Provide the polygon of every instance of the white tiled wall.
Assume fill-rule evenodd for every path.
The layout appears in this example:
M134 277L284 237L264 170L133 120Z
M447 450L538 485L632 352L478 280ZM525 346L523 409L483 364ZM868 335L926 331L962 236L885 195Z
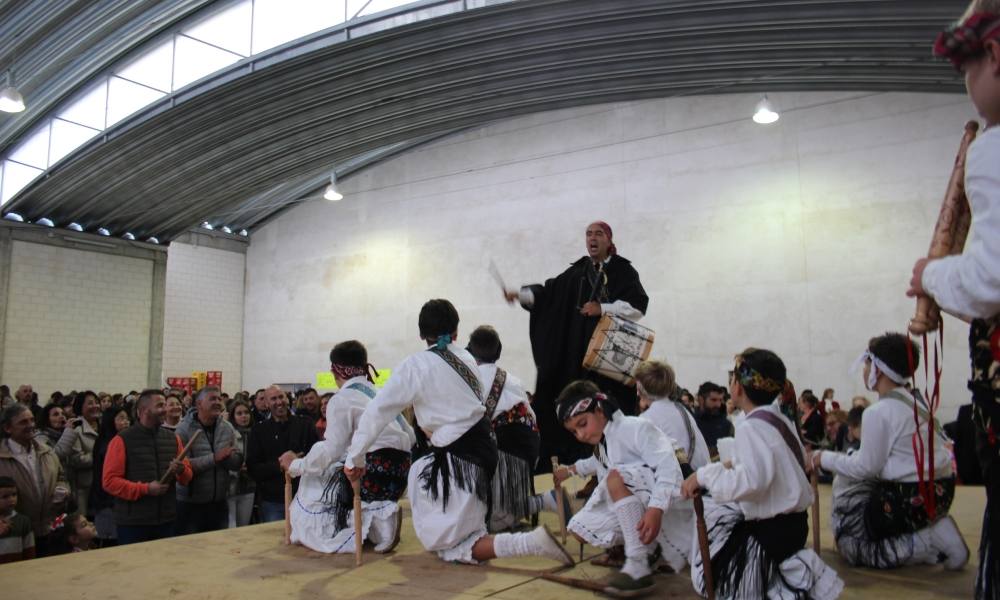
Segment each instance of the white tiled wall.
M450 297L461 314L460 337L482 322L496 325L504 340L503 362L531 386L535 372L528 344L528 313L505 304L486 270L492 257L511 284L537 282L554 275L584 253L584 226L598 218L611 223L620 253L634 262L652 299L644 322L658 332L653 354L673 362L681 384L691 388L708 379L723 383L735 353L750 345L775 349L785 360L798 389L834 387L841 401L862 390L860 378L846 372L872 335L904 328L914 308L904 294L915 257L925 254L965 121L976 115L963 95L849 93L771 94L783 115L775 125L761 127L749 119L758 96L729 95L618 103L526 116L456 135L397 157L342 182L347 196L342 202L308 201L254 232L247 259L245 360L246 386L253 388L271 381L308 381L327 367L326 355L334 342L355 337L367 344L374 364L387 368L420 348L416 320L421 303L432 297ZM967 397L966 326L951 318L947 323L943 417L949 418Z
M124 393L143 389L147 382L153 261L45 245L15 241L12 248L12 262L7 313L3 371L0 380L14 388L22 384L32 384L43 405L51 392L90 389Z
M245 254L175 242L168 247L163 358L163 377L188 376L194 371L223 371L223 389L231 394L240 390L241 380Z

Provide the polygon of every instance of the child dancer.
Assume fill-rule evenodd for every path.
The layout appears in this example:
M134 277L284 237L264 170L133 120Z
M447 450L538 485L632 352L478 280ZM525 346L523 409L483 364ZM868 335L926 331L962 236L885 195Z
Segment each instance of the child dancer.
M408 491L415 531L424 547L444 560L471 563L504 557L540 555L571 565L572 559L547 530L541 527L529 533L488 534L486 525L493 478L498 460L497 448L483 404L484 397L476 363L468 352L455 344L459 320L458 313L448 300L429 300L421 309L418 321L420 336L429 348L405 359L364 411L348 449L345 473L354 482L366 473L365 454L386 427L405 409L412 406L417 423L427 439L428 453L415 460L409 472Z
M969 384L971 390L979 460L984 476L987 500L980 543L976 599L1000 599L1000 562L996 555L1000 531L1000 409L1000 183L997 167L1000 162L1000 44L1000 0L973 0L959 22L939 36L934 49L936 55L947 58L964 76L970 99L986 122L986 129L969 148L966 161L965 188L973 218L963 254L934 260L920 259L915 264L908 294L932 296L943 311L972 321L969 338L972 371Z
M858 363L864 363L865 387L879 394L879 400L862 413L861 448L851 455L827 451L812 453L812 464L846 478L839 486L833 505L834 532L840 552L850 564L878 568L892 568L908 564L932 564L943 562L948 569L961 569L968 561L969 553L953 519L947 513L954 496L955 484L949 453L944 450L946 441L935 420L935 447L940 449L934 460L936 521L931 522L918 482L918 472L930 470L929 456L921 466L914 453L915 409L921 416L920 434L926 447L928 410L922 398L907 391L904 384L912 375L921 354L914 344L911 367L906 335L888 333L870 340Z
M86 551L91 549L91 545L97 536L96 527L83 514L74 512L69 514L61 514L54 519L50 536L50 554L55 555Z
M493 482L490 531L499 531L513 527L522 519L537 512L545 506L541 496L533 496L533 472L539 455L540 439L536 419L520 380L496 364L502 349L501 339L493 327L484 324L473 331L466 348L476 361L485 397L486 418L490 420L497 442L499 459ZM555 509L554 501L550 508Z
M683 495L689 499L705 487L711 496L704 499L716 598L755 598L828 600L839 596L844 584L812 549L803 549L808 535L807 509L813 501L812 489L807 478L802 446L795 432L795 424L785 417L773 402L785 386L786 370L780 358L769 350L749 349L736 357L736 365L730 376L730 389L733 397L747 417L735 431L734 454L731 469L717 462L701 467L683 483ZM691 576L695 591L706 596L701 553L692 559Z
M570 520L568 528L577 539L601 548L624 545L625 563L621 571L608 582L604 593L618 597L631 597L648 591L653 585L651 565L657 561L657 544L669 564L683 566L690 547L690 533L687 548L682 548L669 539L664 517L678 491L682 478L673 443L648 420L624 415L615 402L605 395L590 381L580 380L567 385L557 400L557 418L580 442L594 446L594 455L570 466L557 469L553 476L560 482L571 474L598 476L598 485L584 507Z
M313 445L306 457L298 458L290 451L278 459L292 477L302 477L291 508L292 541L325 553L352 553L355 549L355 532L351 526L353 516L353 489L342 471L347 448L363 412L376 394L366 349L360 342L352 340L335 345L330 354L331 370L340 391L328 402L326 439ZM410 450L417 440L414 431L404 419L398 418L387 425L374 442L365 457L366 474L361 483L363 538L375 543L375 552L390 552L398 543L403 515L397 503L405 488L410 462Z

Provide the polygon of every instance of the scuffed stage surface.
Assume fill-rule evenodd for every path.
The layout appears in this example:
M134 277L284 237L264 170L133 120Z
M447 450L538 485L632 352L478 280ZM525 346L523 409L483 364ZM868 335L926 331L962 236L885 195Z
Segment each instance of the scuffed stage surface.
M156 599L243 600L250 598L292 598L304 600L405 598L409 600L494 598L506 600L564 600L595 597L593 593L522 575L498 572L484 567L445 564L422 550L413 532L407 508L402 541L394 554L380 555L367 551L363 567L353 568L353 555L324 556L299 546L283 546L283 523L267 524L0 566L0 588L10 600L49 599L152 600ZM973 553L971 564L962 572L946 572L940 566L881 571L848 568L833 549L825 513L823 517L823 556L847 582L843 598L907 599L971 597L975 576L974 565L985 498L982 488L959 488L951 510ZM658 576L657 597L695 598L687 574ZM542 570L558 566L550 560L510 559L493 563L505 567ZM598 579L612 572L585 563L559 574L580 578ZM823 513L829 512L830 487L820 486ZM538 477L538 490L551 486L551 478ZM567 546L577 559L579 546L572 539ZM554 528L556 516L545 515L542 520ZM584 553L588 559L599 553L589 546Z

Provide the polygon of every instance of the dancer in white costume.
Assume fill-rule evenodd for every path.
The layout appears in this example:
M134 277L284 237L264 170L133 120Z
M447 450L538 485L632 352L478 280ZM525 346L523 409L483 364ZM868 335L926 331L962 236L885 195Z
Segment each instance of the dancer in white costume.
M493 477L498 460L497 447L485 414L481 384L475 362L470 353L451 342L457 337L458 313L448 300L429 300L422 308L418 319L421 338L428 344L428 349L406 358L364 411L348 451L345 472L352 480L359 480L366 472L364 455L385 428L405 409L412 406L418 430L427 439L426 454L415 459L408 478L408 492L415 531L423 546L445 560L473 563L499 557L540 555L571 565L573 560L545 528L540 528L528 533L488 535L486 524Z
M919 431L913 417L915 408L920 418L921 447L927 447L928 412L924 398L905 389L904 383L911 377L921 355L915 344L909 348L905 334L887 333L870 340L858 363L864 365L864 380L867 388L879 394L879 399L862 413L861 447L851 455L827 451L813 453L811 459L814 465L836 474L837 483L834 487L832 525L839 551L850 564L885 569L910 564L944 564L947 569L960 570L969 560L969 551L954 521L948 511L954 497L955 482L949 453L945 449L946 440L936 420L934 424L934 480L921 489L920 472L930 473L931 459L927 455L921 462L914 453L914 433ZM927 492L933 493L934 509L929 511Z
M806 473L802 446L794 432L794 426L772 402L785 386L786 370L780 358L768 350L748 349L738 356L730 380L730 390L738 406L746 412L746 420L736 429L732 467L714 463L701 467L683 483L684 497L692 497L703 487L710 493L704 503L716 597L721 599L754 598L827 600L838 597L843 588L843 580L811 549L803 549L808 536L808 519L806 510L813 502L812 490ZM701 553L696 551L692 557L691 576L695 591L706 596Z
M659 548L669 564L684 565L686 550L675 546L669 538L664 517L679 492L681 472L672 441L648 420L624 415L615 402L601 392L593 382L582 380L568 384L557 400L557 418L579 441L594 446L594 456L579 460L568 468L560 466L553 475L559 483L572 473L584 476L598 475L598 485L584 507L569 522L568 529L577 539L602 548L624 545L625 562L622 571L608 581L605 593L618 597L631 597L645 592L654 586L651 565L656 563Z
M324 440L316 443L305 457L296 459L293 453L287 453L278 459L293 477L302 477L291 507L292 541L325 553L353 553L355 548L355 533L353 526L353 489L342 472L348 446L363 412L376 393L372 377L374 369L368 362L366 349L360 342L352 340L335 345L330 354L331 370L340 391L327 404L327 427ZM386 426L377 438L365 460L367 471L361 485L362 505L362 536L375 545L375 552L390 552L399 541L402 513L397 503L404 490L410 463L410 450L417 440L414 431L401 416Z

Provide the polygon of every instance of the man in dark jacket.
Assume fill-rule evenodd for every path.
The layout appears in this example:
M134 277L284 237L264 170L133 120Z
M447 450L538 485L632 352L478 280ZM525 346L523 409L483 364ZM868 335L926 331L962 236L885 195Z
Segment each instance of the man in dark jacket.
M115 498L114 511L119 545L165 538L173 535L176 512L176 501L174 491L174 478L182 484L189 483L193 475L188 459L178 460L182 448L179 438L171 431L161 427L165 411L165 398L160 390L150 389L142 392L136 404L137 424L124 430L109 442L101 481L105 491ZM165 483L159 482L169 472Z
M718 453L717 447L719 439L734 436L734 428L732 422L728 419L724 405L726 389L721 386L710 381L706 381L700 386L697 393L701 409L696 415L696 424L704 437L709 450L710 456L715 457Z
M234 427L221 417L224 408L218 387L205 387L196 394L194 402L196 410L189 413L177 427L176 434L186 446L197 430L203 432L190 448L188 455L194 474L190 484L177 486L177 534L182 535L225 529L228 524L228 502L229 472L239 470L243 463L243 457L236 445L236 433Z
M278 521L284 519L284 476L278 461L279 457L288 450L298 454L305 454L318 440L315 426L311 419L290 414L288 398L284 392L276 386L272 386L264 392L270 412L269 419L254 426L247 451L247 469L250 475L256 482L259 500L260 518L262 522Z

